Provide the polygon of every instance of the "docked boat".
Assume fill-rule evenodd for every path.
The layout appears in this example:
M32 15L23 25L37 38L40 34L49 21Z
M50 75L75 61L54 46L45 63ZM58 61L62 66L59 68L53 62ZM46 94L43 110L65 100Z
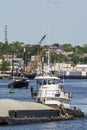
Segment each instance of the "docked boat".
M8 88L12 88L10 87L17 88L28 88L29 80L28 78L24 77L15 77L13 78L12 78L8 84Z
M64 89L64 84L60 82L60 78L53 76L48 76L50 75L46 76L47 75L43 76L39 76L35 78L37 85L36 83L36 88L38 89L34 90L32 87L31 91L32 93L32 97L33 97L37 99L37 103L38 102L48 105L54 105L61 106L61 105L65 108L70 108L70 103L71 93L69 92L65 92Z

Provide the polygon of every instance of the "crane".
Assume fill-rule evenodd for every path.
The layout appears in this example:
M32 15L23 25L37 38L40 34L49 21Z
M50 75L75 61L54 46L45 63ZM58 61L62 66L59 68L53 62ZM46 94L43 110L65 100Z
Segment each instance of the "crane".
M35 61L31 62L30 68L29 68L27 73L29 74L32 70L33 69L37 66L37 64L39 61L42 55L46 50L44 47L38 56L38 59ZM43 41L46 37L46 35L44 35L38 43L38 45L41 45Z

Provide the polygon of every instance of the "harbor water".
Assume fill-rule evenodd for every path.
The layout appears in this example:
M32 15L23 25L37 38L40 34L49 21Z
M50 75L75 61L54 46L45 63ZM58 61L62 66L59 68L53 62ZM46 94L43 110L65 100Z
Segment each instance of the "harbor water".
M48 122L31 124L17 125L12 125L0 126L0 130L16 130L14 129L19 130L78 130L76 129L83 130L87 130L87 79L66 79L68 80L64 80L65 87L65 91L72 92L72 98L70 103L72 107L76 106L78 110L79 109L80 109L84 112L85 116L86 117L81 118L77 118L73 120L61 121ZM28 89L14 89L14 94L10 94L10 92L9 94L10 88L7 87L7 85L9 81L7 80L0 80L0 99L4 98L17 99L15 100L26 101L36 101L32 99L31 94L30 87L29 85ZM32 85L34 82L35 81L32 81Z

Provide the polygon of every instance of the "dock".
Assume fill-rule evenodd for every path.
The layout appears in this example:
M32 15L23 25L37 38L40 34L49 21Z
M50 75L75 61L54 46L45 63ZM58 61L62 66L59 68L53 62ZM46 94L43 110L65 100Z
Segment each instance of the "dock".
M69 113L63 115L60 111L59 109L56 109L52 107L41 104L42 103L30 102L22 101L10 99L0 99L0 125L7 124L5 125L21 124L32 123L45 122L52 121L67 120L74 119L74 116L70 114L67 114ZM84 115L85 114L81 115L84 116Z

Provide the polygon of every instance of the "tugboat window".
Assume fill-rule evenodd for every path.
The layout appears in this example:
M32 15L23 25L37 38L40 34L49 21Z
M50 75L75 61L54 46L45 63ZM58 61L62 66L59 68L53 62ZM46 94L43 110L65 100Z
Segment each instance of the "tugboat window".
M42 84L41 80L37 80L37 84L42 85Z
M43 80L43 85L47 84L46 83L46 80Z
M49 79L48 84L52 84L52 81L50 80Z

